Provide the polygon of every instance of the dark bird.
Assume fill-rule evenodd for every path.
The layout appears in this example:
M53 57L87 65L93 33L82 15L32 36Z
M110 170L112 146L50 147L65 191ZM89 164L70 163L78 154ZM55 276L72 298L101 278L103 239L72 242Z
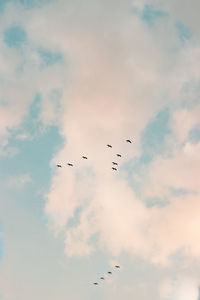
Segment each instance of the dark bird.
M111 274L113 273L109 271L106 273Z
M69 166L73 166L73 164L69 163L66 164Z
M95 285L98 285L98 283L96 282L92 283Z
M118 165L118 163L114 162L111 163L114 165Z
M120 266L118 265L116 265L115 268L120 268Z
M106 145L111 148L112 148L112 145L108 144Z
M115 154L119 157L121 157L121 154Z
M104 277L100 277L101 280L105 280L105 278Z
M85 156L82 156L83 159L89 159Z
M117 168L112 167L113 170L117 171Z
M131 140L127 139L126 142L131 143L132 143Z
M56 166L61 168L63 166L60 165L58 165Z

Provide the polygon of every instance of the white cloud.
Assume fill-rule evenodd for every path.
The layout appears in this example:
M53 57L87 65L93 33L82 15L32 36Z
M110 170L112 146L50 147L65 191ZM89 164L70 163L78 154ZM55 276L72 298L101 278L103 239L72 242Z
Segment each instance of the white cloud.
M79 18L70 23L71 15L66 20L61 13L58 24L52 19L50 23L52 33L59 32L59 35L53 34L54 38L44 44L52 45L60 45L60 49L67 49L71 60L72 70L71 84L64 92L62 101L63 115L61 132L67 140L67 144L53 160L53 164L70 160L75 163L75 170L79 164L82 169L83 164L80 160L83 153L88 155L89 159L88 163L94 173L94 180L93 184L95 188L89 203L92 208L96 226L96 230L100 232L100 240L102 245L107 247L111 252L119 254L123 250L141 255L156 262L166 262L169 255L186 244L187 240L171 248L164 250L165 244L162 240L156 242L156 236L149 238L147 227L153 233L159 225L165 212L169 215L166 223L158 234L169 230L170 218L176 218L172 213L174 206L160 210L148 210L142 202L132 192L125 182L114 180L110 163L114 158L116 152L127 153L127 157L123 158L123 162L134 155L139 154L139 136L149 119L153 117L159 109L167 105L172 108L181 106L181 100L180 96L185 82L198 75L196 64L199 49L184 48L177 52L165 53L167 49L165 44L154 43L161 37L157 33L150 35L147 27L131 15L131 7L129 3L121 12L121 5L117 6L112 21L107 17L107 13L101 15L104 21L102 26L98 26L96 22L86 10L76 7L76 13ZM199 150L188 144L183 148L175 150L171 159L157 159L151 166L144 189L143 195L150 196L162 196L164 192L169 197L168 187L181 188L185 187L196 191L199 187L197 180L193 180L192 176L194 169L197 174L199 169L196 154ZM73 216L74 209L83 204L79 199L79 194L76 187L79 181L72 170L67 169L56 174L47 202L46 209L54 222L56 230L64 229L69 218ZM77 235L86 235L85 248L89 247L88 236L92 234L87 224L89 220L83 220L78 227L67 231L67 250L70 255L69 245L73 245L74 253L77 253L72 237L76 240ZM48 20L43 18L43 29L38 36L33 34L34 39L38 38L41 42L46 34ZM123 141L128 137L134 137L135 141L132 150L127 150L127 144ZM91 191L91 186L86 186L82 194L83 200ZM52 16L58 6L49 6L48 16ZM113 145L115 150L108 151L105 145L109 142ZM80 19L85 24L80 30ZM179 174L186 176L183 183ZM154 251L154 247L158 247L162 252ZM149 240L149 248L145 243L145 239ZM189 166L193 162L194 168L190 170ZM173 40L166 40L172 43L169 47L173 47ZM97 7L92 6L93 13ZM178 110L176 118L180 118ZM71 6L73 12L76 6ZM67 10L67 5L63 7ZM154 225L150 227L152 221Z
M198 281L189 277L189 278L182 276L181 278L181 275L178 279L172 280L167 280L161 283L160 295L163 299L178 300L197 300L198 298Z
M65 164L64 168L54 171L50 189L46 199L45 211L49 216L51 227L57 233L63 230L65 237L65 251L68 256L77 255L88 255L97 248L116 256L123 252L135 255L157 265L168 266L172 255L178 251L183 251L185 256L199 259L199 205L198 200L200 189L198 178L200 144L193 145L186 141L189 130L199 121L199 106L190 111L180 108L183 102L184 83L199 79L199 41L193 41L181 49L174 23L180 16L172 0L166 5L170 17L157 27L151 29L132 13L133 6L142 9L138 1L103 1L99 2L89 1L85 4L59 0L35 10L24 10L21 5L8 5L2 18L3 30L15 22L21 24L27 32L28 44L23 49L23 56L2 44L3 50L0 56L1 74L4 79L1 88L2 100L8 102L0 109L0 129L3 147L7 145L11 129L18 127L25 117L36 94L40 93L42 99L40 117L46 125L59 124L60 133L66 142L63 148L56 154L51 163L53 169L57 163ZM124 173L114 173L111 168L111 161L116 159L116 152L122 153L122 164L132 157L140 155L140 135L142 131L159 110L166 106L170 107L172 116L171 123L172 135L169 139L170 157L158 157L147 167L145 176L140 178L141 196L136 195L125 179ZM37 51L39 47L61 53L64 63L41 70ZM186 280L184 287L180 284L172 292L178 299L190 293L195 300L197 287ZM150 209L145 207L144 197L161 197L166 196L171 204L163 208L154 207ZM59 109L50 95L54 89L63 90ZM169 188L190 190L197 193L179 197L172 194ZM80 209L78 224L67 229L68 222L75 217L76 209ZM25 184L30 178L22 177L13 183ZM196 26L189 9L188 19L193 29ZM90 241L96 232L99 236L96 246ZM125 142L126 137L135 140L131 146ZM67 168L66 163L70 161L74 162L74 168ZM163 295L170 293L168 287L162 290ZM187 101L192 103L194 94L188 96ZM106 148L106 143L112 143L113 149ZM83 154L88 156L88 162L81 159ZM156 6L160 1L152 1ZM187 6L186 1L180 7ZM182 15L180 19L186 20Z
M192 110L182 109L175 112L171 123L171 127L175 136L178 138L179 142L180 143L186 141L188 137L189 131L195 127L200 121L200 106L198 105Z
M28 133L24 132L18 134L14 137L19 140L24 140L29 138L29 137Z

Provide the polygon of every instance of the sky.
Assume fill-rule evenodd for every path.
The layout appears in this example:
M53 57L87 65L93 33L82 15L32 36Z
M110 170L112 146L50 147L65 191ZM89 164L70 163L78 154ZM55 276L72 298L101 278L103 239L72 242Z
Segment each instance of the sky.
M0 7L0 300L51 300L55 299L92 300L133 300L200 300L200 180L200 23L199 18L200 4L199 0L100 0L0 0ZM117 172L112 170L112 161L118 162ZM61 164L63 168L57 168L56 164ZM81 159L84 154L89 160ZM120 265L120 269L115 268L116 263ZM127 143L125 139L130 139L132 143ZM100 280L101 275L105 277L104 281ZM70 161L74 167L67 166ZM92 282L99 282L97 287Z

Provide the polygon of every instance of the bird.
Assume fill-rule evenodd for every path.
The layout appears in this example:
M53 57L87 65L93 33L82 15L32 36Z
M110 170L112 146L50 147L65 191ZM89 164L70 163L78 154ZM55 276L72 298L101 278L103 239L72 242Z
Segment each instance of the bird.
M104 277L100 277L101 280L105 280L105 278Z
M109 274L112 274L112 272L110 271L106 272Z
M117 171L117 168L112 167L113 170Z
M58 165L56 166L61 168L62 166L58 164Z
M130 139L127 139L126 142L131 143L132 143Z
M120 266L118 265L116 265L115 268L120 268Z
M83 159L89 159L85 156L82 156Z
M112 148L112 145L108 144L106 145L110 148Z
M118 165L118 163L114 162L111 163L114 165Z
M121 157L121 154L115 154L119 157Z
M73 164L69 163L66 164L69 166L73 166Z
M98 283L96 282L92 283L95 285L98 285Z

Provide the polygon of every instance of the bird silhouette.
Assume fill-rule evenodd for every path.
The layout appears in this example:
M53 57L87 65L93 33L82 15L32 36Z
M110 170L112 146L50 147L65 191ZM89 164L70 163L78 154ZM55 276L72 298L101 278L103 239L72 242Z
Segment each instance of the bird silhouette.
M71 163L67 163L67 165L72 167L74 165Z
M113 170L117 171L117 168L112 167Z
M114 162L111 163L114 165L118 165L118 163Z
M110 271L106 272L109 274L112 274L112 272Z
M58 164L57 167L61 168L62 166Z
M130 139L127 139L126 142L131 143L132 143Z
M116 265L115 268L120 268L120 266L118 265Z
M98 285L98 283L96 282L92 283L95 285Z
M82 156L83 159L89 159L85 156Z
M119 157L122 157L121 154L115 154Z
M101 280L105 280L105 278L104 277L100 277Z
M106 145L110 148L112 148L112 145L108 144Z

